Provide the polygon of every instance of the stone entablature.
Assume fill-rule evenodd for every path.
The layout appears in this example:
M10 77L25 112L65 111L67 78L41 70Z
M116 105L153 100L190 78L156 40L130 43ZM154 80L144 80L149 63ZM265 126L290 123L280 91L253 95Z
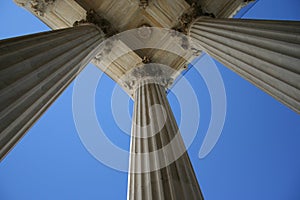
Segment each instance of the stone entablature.
M18 4L31 12L53 29L59 29L73 26L78 24L87 22L97 24L103 31L109 39L101 46L97 55L91 62L117 82L134 67L141 65L146 58L153 63L156 63L168 66L179 73L186 69L188 64L196 57L201 54L201 49L193 44L189 44L189 40L182 33L186 34L190 22L200 15L208 15L214 17L228 17L244 4L244 0L150 0L92 0L88 1L84 0L13 0ZM177 31L169 32L164 29L151 33L153 27L167 28L166 30L174 29ZM113 36L118 32L123 34L125 30L126 39ZM127 92L131 93L128 88L124 88ZM136 44L140 45L138 49L135 48Z
M74 22L82 20L86 18L86 10L83 8L73 0L14 0L17 4L23 7L35 15L51 28L55 30L56 29L71 27L73 26Z

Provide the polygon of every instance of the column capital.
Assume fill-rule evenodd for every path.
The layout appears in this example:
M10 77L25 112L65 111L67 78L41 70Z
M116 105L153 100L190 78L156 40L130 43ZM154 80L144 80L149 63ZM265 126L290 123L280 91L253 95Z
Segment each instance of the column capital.
M210 17L215 18L214 14L212 13L208 13L203 10L199 1L195 0L192 0L191 3L190 7L186 12L181 15L179 19L179 24L174 29L185 34L188 34L189 27L191 23L199 17L203 16L206 17Z
M86 18L82 20L74 22L73 26L75 26L88 23L88 24L90 23L95 25L99 27L108 37L113 35L117 32L116 31L110 23L109 21L104 18L100 16L92 9L86 12Z
M169 88L172 84L175 78L179 74L175 70L170 67L161 64L155 63L148 63L146 62L150 60L144 57L143 62L145 62L139 65L140 66L135 67L123 76L120 80L120 84L130 91L130 94L134 94L134 91L141 86L145 84L147 84L154 83L162 86L165 88Z

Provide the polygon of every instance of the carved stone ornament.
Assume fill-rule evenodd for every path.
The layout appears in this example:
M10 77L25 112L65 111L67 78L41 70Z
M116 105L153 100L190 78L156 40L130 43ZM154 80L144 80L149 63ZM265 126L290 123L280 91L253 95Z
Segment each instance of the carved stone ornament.
M178 73L173 69L167 66L156 63L150 63L146 64L142 64L139 66L135 67L121 78L120 83L122 85L128 90L132 92L129 93L133 94L135 90L139 87L144 84L155 83L161 85L166 88L169 88L172 84L174 80L174 77L177 77Z
M147 8L145 7L147 7L149 3L148 4L148 0L140 0L140 3L139 4L140 8L145 9Z
M151 37L152 31L151 26L147 24L145 24L141 25L137 30L137 33L139 37L140 38L146 40L144 39L149 39Z
M215 16L211 13L207 13L203 11L199 1L195 0L189 0L190 7L189 10L182 15L181 15L179 19L179 23L174 29L185 34L187 34L189 25L197 18L200 16L207 16L215 18Z
M46 12L47 8L53 4L54 4L55 0L15 0L16 4L18 4L20 6L29 8L33 12L37 15L40 16L44 16L44 15Z
M86 23L91 23L96 25L101 28L101 29L106 35L108 37L113 35L117 33L116 32L115 30L110 23L110 22L105 19L97 14L94 10L90 9L92 10L87 11L86 14L86 19L79 21L74 22L73 26L75 26Z

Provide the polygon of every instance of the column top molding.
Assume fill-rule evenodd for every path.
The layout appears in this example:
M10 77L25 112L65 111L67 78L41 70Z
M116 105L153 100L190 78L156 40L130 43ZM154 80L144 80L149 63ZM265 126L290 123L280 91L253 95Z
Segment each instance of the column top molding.
M133 68L120 79L119 84L124 88L128 90L130 95L133 96L135 90L145 84L147 84L154 83L162 86L167 89L168 88L172 85L175 79L179 74L179 72L175 70L170 67L160 64L154 63L147 63L147 58L145 58L144 63L138 66Z

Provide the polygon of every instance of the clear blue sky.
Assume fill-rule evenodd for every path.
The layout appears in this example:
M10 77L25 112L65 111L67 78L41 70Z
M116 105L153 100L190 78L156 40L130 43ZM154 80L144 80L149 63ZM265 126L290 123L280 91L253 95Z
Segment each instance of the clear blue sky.
M211 153L205 159L198 159L198 153L208 126L210 117L210 101L208 95L208 91L202 78L192 68L185 76L189 79L198 95L201 112L201 121L197 136L189 150L190 156L202 190L207 200L217 200L221 199L236 200L300 200L300 116L241 78L217 62L217 64L224 80L227 96L227 115L224 128L219 141ZM109 168L102 164L92 157L82 145L76 132L72 114L72 84L34 126L14 149L0 164L0 200L46 200L65 200L100 199L114 200L125 199L127 187L127 174ZM28 12L14 5L11 0L2 0L0 4L0 16L1 20L0 39L43 31L48 29L45 25ZM261 0L246 13L243 18L300 20L300 0ZM106 128L110 139L124 149L128 149L129 137L120 131L112 120L109 99L114 83L105 76L98 88L96 99L97 113L99 120L107 120ZM171 94L170 99L177 120L180 116L178 105ZM97 73L97 69L89 65Z

